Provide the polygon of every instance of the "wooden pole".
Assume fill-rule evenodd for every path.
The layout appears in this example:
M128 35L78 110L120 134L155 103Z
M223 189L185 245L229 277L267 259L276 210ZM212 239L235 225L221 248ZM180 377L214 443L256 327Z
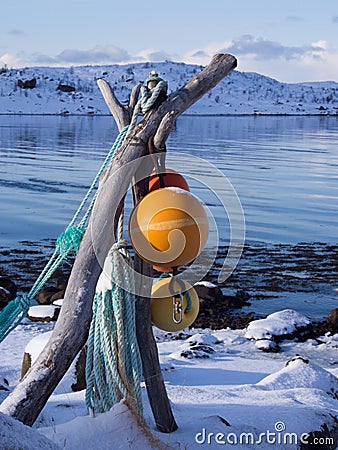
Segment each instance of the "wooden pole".
M120 201L119 196L120 191L126 192L136 170L136 164L129 166L130 170L118 170L147 154L147 143L150 136L155 136L155 145L165 141L177 117L225 77L237 64L236 59L230 55L219 54L214 56L209 65L180 89L172 94L155 110L149 111L120 148L113 162L101 178L95 211L97 216L92 215L73 266L60 315L49 341L35 362L22 380L0 406L0 411L10 415L28 425L33 424L52 393L87 340L92 314L92 305L97 281L102 269L102 263L114 241L115 232L114 228L117 205Z

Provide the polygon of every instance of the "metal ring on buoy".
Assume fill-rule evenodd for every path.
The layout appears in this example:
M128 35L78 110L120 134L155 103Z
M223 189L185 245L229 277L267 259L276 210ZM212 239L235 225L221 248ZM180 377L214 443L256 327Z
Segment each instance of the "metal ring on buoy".
M151 318L152 322L156 327L165 331L177 332L191 325L195 320L199 311L199 298L194 288L188 283L184 281L179 282L173 278L169 277L160 280L153 285L151 301Z
M207 242L209 226L206 212L203 206L197 198L189 192L176 187L169 187L155 190L146 195L136 206L130 215L129 226L129 236L135 251L140 257L154 266L166 268L183 266L194 260L200 253Z

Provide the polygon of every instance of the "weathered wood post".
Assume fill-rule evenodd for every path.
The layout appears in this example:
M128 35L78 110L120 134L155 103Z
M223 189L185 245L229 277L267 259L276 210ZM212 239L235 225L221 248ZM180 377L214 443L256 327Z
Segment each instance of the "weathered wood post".
M154 136L154 147L161 148L169 135L177 117L181 114L226 76L237 64L236 59L230 55L218 54L213 57L209 65L180 89L172 94L157 108L148 112L121 146L113 162L102 177L96 202L96 211L100 212L95 218L91 217L71 273L59 318L48 343L26 375L14 390L0 406L0 411L10 415L28 425L33 424L54 390L87 340L92 314L92 305L97 281L102 269L101 264L115 240L117 199L121 191L126 192L137 169L135 164L129 165L130 169L121 171L121 168L147 154L148 150L147 144L150 137ZM149 301L144 298L139 301L137 308L138 334L147 335L147 339L151 340ZM153 396L155 420L159 429L166 432L175 429L176 425L171 414L171 408L163 411ZM143 364L148 385L148 392L152 390L153 381L159 386L163 381L157 369L152 373L158 362L149 369L149 364L154 355L152 351L143 355ZM137 86L130 101L130 107L137 97ZM94 248L92 236L96 236L99 245ZM121 126L127 119L121 116ZM125 113L129 120L130 109ZM144 273L149 268L139 269ZM165 398L163 403L169 405ZM143 325L147 328L140 330Z

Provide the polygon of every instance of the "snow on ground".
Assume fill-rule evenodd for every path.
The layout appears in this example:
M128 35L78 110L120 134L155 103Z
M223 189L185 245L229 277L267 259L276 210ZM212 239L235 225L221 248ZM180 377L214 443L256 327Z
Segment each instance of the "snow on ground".
M146 63L122 65L96 66L84 66L64 68L37 67L16 69L0 70L0 110L2 114L99 114L110 114L95 81L100 78L107 80L114 89L117 96L122 102L126 101L133 86L146 79L151 70L155 70L169 83L169 93L184 85L188 80L201 71L201 66L166 61L161 63ZM281 82L256 73L234 71L188 110L189 114L205 114L209 115L226 114L329 114L338 115L338 82L319 82L290 84ZM36 78L36 88L24 89L18 86L18 80L25 81ZM74 92L62 92L57 89L59 84L67 85L74 88Z
M281 448L296 449L302 439L309 439L305 433L317 430L325 423L333 427L333 417L338 415L338 363L337 359L338 335L326 335L317 340L309 340L303 343L292 341L281 342L281 353L264 353L256 348L254 339L246 337L247 330L185 330L180 340L174 339L175 334L155 330L162 370L175 417L179 427L177 431L169 435L158 433L155 428L144 385L142 387L144 403L144 416L150 428L152 437L147 434L123 403L118 404L109 412L93 418L88 415L84 400L84 391L73 393L70 388L74 375L67 374L57 388L37 420L35 434L26 438L24 450L40 449L39 439L44 436L63 449L80 450L173 448L178 449L217 448L221 445L236 445L236 449L273 448L273 444L279 444ZM51 324L32 324L27 320L1 343L0 381L6 377L12 390L19 380L23 353L27 349L36 357L38 345L43 345L51 329ZM269 329L277 334L280 328L281 318L292 315L291 311L276 314L275 330L270 316ZM22 447L3 447L0 440L0 449L14 450ZM0 400L6 397L8 392L0 389ZM19 431L20 424L14 422L13 429ZM305 319L301 315L298 319L298 325Z
M297 329L308 326L310 324L310 320L306 317L291 309L287 309L279 312L273 313L264 319L254 321L249 324L245 336L249 339L269 339L274 336L279 336L294 333Z

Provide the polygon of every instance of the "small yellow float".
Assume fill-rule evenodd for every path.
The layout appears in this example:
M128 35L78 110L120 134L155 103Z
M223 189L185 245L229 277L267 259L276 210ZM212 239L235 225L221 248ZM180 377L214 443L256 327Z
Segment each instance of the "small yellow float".
M195 290L189 283L170 277L161 279L154 284L152 289L151 308L151 319L153 324L160 329L171 332L177 332L191 325L195 320L199 311L199 299Z

